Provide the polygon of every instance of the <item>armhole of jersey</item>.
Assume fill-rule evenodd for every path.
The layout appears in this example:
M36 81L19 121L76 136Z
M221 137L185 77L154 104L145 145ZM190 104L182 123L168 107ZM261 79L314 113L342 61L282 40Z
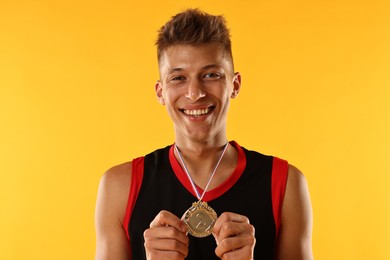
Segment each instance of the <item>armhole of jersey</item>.
M130 188L128 200L126 210L125 216L124 217L123 226L126 232L126 235L130 242L130 236L128 228L133 209L138 196L139 191L142 183L144 168L144 157L140 157L135 159L132 161L132 172Z
M284 160L275 157L273 158L272 173L272 202L273 212L276 230L276 237L280 228L281 222L281 217L282 209L288 174L288 162Z

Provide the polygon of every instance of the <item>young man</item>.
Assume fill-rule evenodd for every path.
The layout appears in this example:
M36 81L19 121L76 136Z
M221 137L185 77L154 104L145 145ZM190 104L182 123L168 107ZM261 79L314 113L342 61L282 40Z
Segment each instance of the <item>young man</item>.
M175 144L110 169L102 178L99 189L96 212L97 247L95 259L171 259L232 259L236 260L263 259L304 260L313 258L311 246L312 220L311 206L306 181L298 169L277 158L246 150L233 141L227 142L226 123L230 99L238 95L241 85L241 75L234 71L229 32L223 17L210 15L197 10L190 9L176 15L160 30L157 42L160 79L155 86L158 101L165 106L174 124Z

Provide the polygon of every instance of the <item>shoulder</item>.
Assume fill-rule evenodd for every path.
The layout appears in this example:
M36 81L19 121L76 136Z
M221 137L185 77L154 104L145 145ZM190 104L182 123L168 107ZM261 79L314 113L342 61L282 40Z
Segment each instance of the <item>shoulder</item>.
M125 230L123 226L127 203L128 194L130 189L132 162L128 162L113 167L105 172L100 181L96 205L95 215L96 235L96 259L109 259L113 258L118 259L123 259L131 257L130 249Z
M107 170L102 177L102 180L107 181L114 182L122 180L125 178L129 178L131 175L132 165L132 161L130 161L112 167Z
M306 178L302 172L296 167L290 164L288 166L288 175L286 189L286 194L285 203L287 208L288 205L297 206L297 204L304 206L310 207L311 203L310 202L310 198L308 184ZM311 211L311 207L310 209L304 209L304 211Z
M104 204L104 208L108 210L118 218L121 220L125 214L128 196L130 189L132 170L132 162L127 162L122 164L114 166L107 170L101 178L99 185L98 196L98 203Z
M288 178L287 185L296 187L297 188L298 188L303 185L303 186L307 186L307 182L305 177L301 171L296 167L294 165L288 164Z
M124 188L124 187L129 186L129 184L131 180L132 166L132 162L131 161L118 165L114 166L108 169L101 178L100 183L101 187L113 192L113 191Z
M298 223L302 226L301 228L307 232L311 234L312 215L312 211L309 190L307 182L305 177L301 171L293 165L289 165L288 170L288 176L286 188L285 196L283 204L282 217L282 225L288 223L294 223L295 226L299 226Z
M278 237L276 255L276 259L300 259L311 260L313 259L312 248L312 211L308 187L305 177L299 169L292 165L288 165L288 177L282 211L282 217L281 228Z

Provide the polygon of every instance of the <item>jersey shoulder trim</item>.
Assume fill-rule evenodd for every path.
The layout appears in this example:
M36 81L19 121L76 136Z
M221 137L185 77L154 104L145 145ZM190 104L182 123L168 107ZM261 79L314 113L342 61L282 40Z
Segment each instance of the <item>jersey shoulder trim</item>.
M276 157L273 157L272 174L271 184L272 194L272 203L274 219L275 221L276 235L277 237L281 222L281 216L282 208L285 192L287 182L288 172L288 162L284 160L280 159Z
M128 228L133 209L138 196L138 194L140 190L142 182L144 170L144 157L138 157L138 158L132 160L132 172L130 188L126 211L123 223L124 230L125 228L127 238L130 240L130 237Z

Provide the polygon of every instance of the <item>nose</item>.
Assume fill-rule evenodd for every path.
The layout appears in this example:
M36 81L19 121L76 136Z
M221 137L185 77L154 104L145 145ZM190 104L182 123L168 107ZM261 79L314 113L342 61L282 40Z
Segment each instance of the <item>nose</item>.
M190 99L194 101L198 100L201 98L205 97L206 95L203 84L202 83L200 80L194 79L195 80L191 80L188 85L187 90L185 97Z

